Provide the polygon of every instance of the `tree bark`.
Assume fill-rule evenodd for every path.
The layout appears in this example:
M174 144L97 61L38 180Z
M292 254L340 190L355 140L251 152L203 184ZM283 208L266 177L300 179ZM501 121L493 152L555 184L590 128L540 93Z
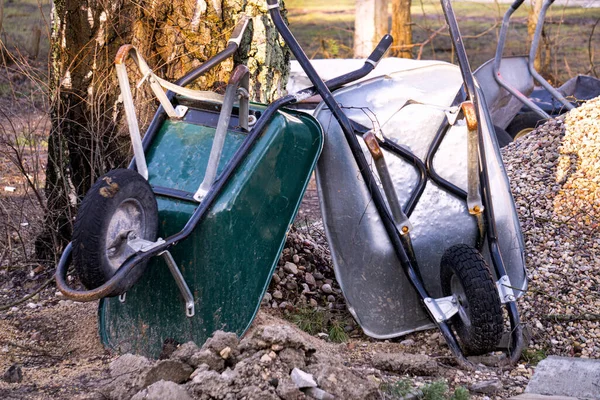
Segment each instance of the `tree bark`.
M387 7L389 2L385 0L356 0L355 21L354 48L354 58L361 58L368 57L382 36L389 32Z
M2 32L2 28L4 15L4 0L0 0L0 33Z
M47 201L46 230L36 243L38 256L46 259L56 255L70 238L73 219L78 203L98 177L110 169L125 167L130 157L130 143L113 63L117 50L122 44L131 43L138 48L154 71L172 82L225 48L238 15L243 12L253 17L235 62L248 64L251 74L251 95L254 100L265 102L282 95L289 72L289 53L266 14L265 2L260 0L143 0L135 2L120 0L55 0L52 14L53 28L51 43L52 61L51 86L53 105L51 112L52 128L49 139L46 190ZM145 85L139 89L132 87L141 129L147 126L156 109L156 102ZM224 86L234 65L234 60L227 60L194 83L199 89L214 89Z
M412 58L412 33L411 10L411 0L393 0L392 5L392 35L394 39L394 44L391 50L391 55L403 58Z
M550 48L545 34L545 30L543 30L538 49L534 62L534 68L543 75L549 69L550 55ZM531 45L537 25L539 15L542 7L543 1L541 0L531 0L531 7L528 14L527 28L528 30L528 43Z

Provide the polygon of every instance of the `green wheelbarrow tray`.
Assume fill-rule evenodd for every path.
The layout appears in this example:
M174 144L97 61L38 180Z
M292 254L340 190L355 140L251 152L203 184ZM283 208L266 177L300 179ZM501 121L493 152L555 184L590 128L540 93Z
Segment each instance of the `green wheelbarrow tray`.
M182 343L188 341L203 343L215 330L223 330L242 335L255 317L285 242L286 233L295 216L322 146L322 132L319 123L307 114L280 109L275 114L190 236L169 249L194 297L195 316L188 317L178 288L162 257L153 257L141 279L122 297L103 298L99 307L99 326L101 339L106 346L119 352L130 352L157 358L165 339L173 339ZM159 213L159 237L168 237L182 230L199 204L191 198L203 179L215 130L215 126L204 121L216 121L217 112L190 107L184 118L178 121L166 120L159 129L146 155L150 182L156 194ZM232 117L218 169L219 175L247 135L244 131L234 128L238 121ZM250 112L259 116L264 107L254 104ZM171 197L168 188L179 197Z

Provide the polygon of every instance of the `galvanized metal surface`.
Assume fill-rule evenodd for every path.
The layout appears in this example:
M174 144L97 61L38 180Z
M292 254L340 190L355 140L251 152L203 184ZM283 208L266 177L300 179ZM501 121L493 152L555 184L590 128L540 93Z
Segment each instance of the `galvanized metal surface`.
M178 288L162 258L153 258L144 276L127 294L125 303L120 303L115 297L101 301L99 315L101 336L104 343L120 352L131 352L157 358L165 339L172 338L182 343L191 340L201 345L215 330L221 329L242 334L254 318L278 259L287 231L294 217L322 145L321 129L317 122L308 115L290 112L280 112L274 118L204 218L188 238L171 248L171 253L195 299L195 316L186 318L183 301ZM194 192L202 180L215 129L180 121L166 121L147 156L150 174L149 180L152 185L169 187ZM159 196L158 201L160 223L159 236L166 237L181 230L198 204ZM223 150L223 160L219 165L219 173L245 137L243 133L229 131ZM197 111L190 109L186 118Z
M500 86L494 77L494 60L489 60L478 68L474 73L475 77L479 84L483 92L489 107L489 111L494 125L499 127L505 129L523 106L522 102L505 89ZM527 57L503 57L500 66L500 73L504 81L527 97L534 90L534 82L527 65L528 61Z
M322 212L335 266L336 275L352 313L368 335L378 338L394 337L433 326L402 270L337 122L322 104L314 113L327 133L323 153L318 163L317 176ZM437 64L400 72L377 78L342 89L336 93L336 99L352 119L370 128L376 118L385 137L411 150L423 161L435 134L445 115L443 111L426 105L414 104L397 110L410 99L446 107L451 104L463 82L459 69L452 64ZM441 256L448 247L460 243L475 245L477 236L477 221L469 213L465 202L429 182L410 219L412 225L411 238L426 288L432 297L442 297L439 268ZM482 123L494 205L500 238L500 247L512 283L519 287L525 287L523 247L520 229L509 188L491 123ZM446 135L433 161L434 168L442 177L463 189L467 190L467 128L464 120L458 120ZM417 172L411 165L393 154L384 152L400 203L405 205L417 182ZM488 115L483 101L479 108L482 115ZM373 160L365 146L364 151L367 158ZM490 264L489 255L484 251L484 256Z

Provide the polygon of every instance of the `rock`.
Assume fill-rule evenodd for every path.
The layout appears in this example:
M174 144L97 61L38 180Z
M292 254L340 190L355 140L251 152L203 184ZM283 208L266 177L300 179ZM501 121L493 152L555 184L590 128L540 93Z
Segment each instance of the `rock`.
M303 388L313 387L317 387L317 383L315 382L314 377L310 374L303 371L295 367L291 372L290 376L292 380L298 388L302 389Z
M226 370L221 373L221 378L230 383L230 384L234 382L235 380L239 378L239 372L236 370L232 370L231 368L227 368Z
M326 283L327 284L323 284L322 288L321 286L321 291L326 294L329 294L333 292L331 285Z
M327 363L310 364L309 371L316 379L320 388L339 399L361 399L366 400L379 399L379 394L378 385L368 380L363 378L341 364L337 364L331 360Z
M241 389L236 398L242 399L268 400L280 400L272 386L265 390L264 390L257 386L253 385L248 385L250 386L245 386Z
M288 366L288 368L303 368L306 364L304 351L290 348L286 348L279 352L279 358L281 362Z
M493 394L501 390L502 390L502 384L499 380L495 379L493 380L489 380L477 382L469 386L469 390L473 392L485 394Z
M283 298L283 293L279 290L275 290L273 293L272 297L279 300Z
M407 339L400 342L400 345L408 347L413 346L415 343L416 342L412 339Z
M230 358L232 351L233 350L229 347L226 347L219 352L219 353L222 358L226 360Z
M496 354L477 356L471 356L467 357L468 361L472 362L474 364L481 364L485 366L497 366L501 364L506 361L507 357L505 353L499 353L501 354Z
M332 303L336 301L336 300L335 296L331 295L328 295L327 297L327 301L329 302L333 302Z
M196 368L203 364L207 364L209 368L216 371L220 371L224 370L225 366L225 360L221 357L208 349L204 349L197 352L190 358L189 363L191 366Z
M173 382L160 380L160 381L156 382L139 392L130 399L132 400L192 400L192 398L183 387Z
M334 396L321 389L314 387L310 387L312 388L308 388L303 392L307 395L315 399L320 400L334 400L335 398Z
M324 275L323 274L319 272L315 272L313 275L316 280L322 280L324 279Z
M298 274L298 268L295 264L290 262L286 262L283 268L286 272L290 273L295 275Z
M130 399L135 394L145 387L146 374L152 366L152 363L145 357L129 354L124 354L112 362L109 367L110 378L100 384L99 392L109 399L120 400Z
M305 397L298 387L294 384L290 378L286 376L279 381L277 387L276 392L279 397L285 400L297 400L304 399Z
M20 366L16 364L13 364L6 370L2 377L2 378L5 382L12 383L19 383L23 380L23 375L22 370Z
M272 299L272 295L270 293L266 292L264 296L262 301L265 303L270 303Z
M272 362L272 358L267 354L265 354L260 358L260 362L264 364L270 364Z
M202 349L208 349L213 351L218 354L225 348L230 347L233 355L237 355L237 349L239 342L239 340L236 334L231 332L216 331L206 342L202 347Z
M298 288L298 286L296 282L294 281L290 281L286 283L286 289L290 290L291 291L296 291Z
M583 398L587 399L598 398L598 382L600 382L600 361L593 359L574 358L553 356L549 357L539 362L534 374L529 382L525 391L527 393L534 393L544 395Z
M170 358L176 360L188 363L193 355L200 350L198 346L193 342L189 342L185 343L177 348L173 353Z
M203 372L211 370L207 364L202 364L198 366L191 375L189 379L192 380L199 374Z
M287 325L268 325L256 330L253 336L254 341L259 340L265 343L265 345L269 347L274 344L278 344L287 347L306 350L312 347L307 343L302 335L293 328Z
M316 282L314 276L310 273L306 273L304 277L305 282L311 287L315 287L316 286Z
M215 398L220 399L224 398L224 394L230 392L230 384L231 382L224 378L218 372L208 370L210 371L203 371L197 374L190 383L186 385L187 390L196 398L208 399L209 398Z
M174 360L161 360L154 365L147 373L144 384L145 387L161 380L178 383L186 382L194 370L188 365L180 361Z
M439 367L437 363L427 355L418 354L396 353L375 353L372 358L372 363L374 367L383 370L395 372L401 374L409 373L422 376L429 376L436 375L439 371Z
M313 307L318 307L318 304L316 300L312 298L311 298L309 302L310 306Z

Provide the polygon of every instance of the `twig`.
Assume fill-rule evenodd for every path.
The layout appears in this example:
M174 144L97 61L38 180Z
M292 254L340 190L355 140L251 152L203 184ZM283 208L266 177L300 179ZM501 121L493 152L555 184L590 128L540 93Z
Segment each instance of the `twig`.
M22 345L18 343L8 340L0 339L0 343L6 345L12 346L17 348L48 357L59 359L63 358L61 357L63 356L53 354L41 348L28 345Z
M49 279L33 292L18 300L14 302L10 303L6 305L0 306L0 311L3 311L22 303L28 300L40 292L45 288L51 283L54 281L54 275L53 277Z
M594 75L598 79L598 75L595 70L594 59L594 54L592 44L592 39L596 28L600 22L600 18L598 18L595 23L591 31L590 35L588 39L588 50L590 65L591 71Z
M544 319L558 321L565 321L567 322L583 320L592 321L600 321L600 314L590 313L585 313L581 314L550 314L543 317Z

